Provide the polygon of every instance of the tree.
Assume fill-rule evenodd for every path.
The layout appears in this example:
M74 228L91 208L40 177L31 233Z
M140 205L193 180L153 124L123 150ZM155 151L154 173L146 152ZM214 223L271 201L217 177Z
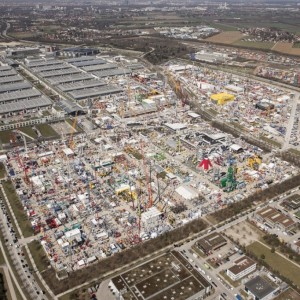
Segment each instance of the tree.
M260 257L263 261L265 259L265 255L263 254L262 253Z
M271 253L275 253L275 248L273 246L271 249Z

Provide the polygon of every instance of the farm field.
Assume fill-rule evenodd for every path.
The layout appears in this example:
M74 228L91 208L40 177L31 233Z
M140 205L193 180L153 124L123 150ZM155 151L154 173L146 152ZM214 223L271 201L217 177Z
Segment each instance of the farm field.
M216 43L227 44L231 44L239 40L243 37L243 34L238 31L226 31L224 32L223 32L213 36L206 39L204 40L206 41Z
M247 41L240 40L238 41L233 43L232 45L239 46L247 47L251 48L264 49L270 49L276 44L272 42L265 42Z
M273 46L271 50L286 54L293 55L299 55L300 57L300 48L293 48L293 43L288 43L278 42Z

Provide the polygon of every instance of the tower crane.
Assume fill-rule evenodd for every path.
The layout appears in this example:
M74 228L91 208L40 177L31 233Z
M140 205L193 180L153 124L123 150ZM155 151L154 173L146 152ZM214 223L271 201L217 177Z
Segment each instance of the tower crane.
M141 151L143 163L144 173L146 178L146 182L148 193L148 201L147 206L148 208L152 207L153 203L152 192L150 179L148 175L146 164L144 153L143 147L143 143L141 140L140 145ZM151 166L150 168L150 173L151 171Z

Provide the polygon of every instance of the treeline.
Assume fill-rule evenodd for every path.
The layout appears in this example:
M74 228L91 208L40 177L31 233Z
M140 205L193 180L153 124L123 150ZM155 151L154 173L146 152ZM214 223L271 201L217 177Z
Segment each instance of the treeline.
M293 250L287 243L280 241L276 235L274 234L266 234L263 238L266 243L271 247L277 250L278 250L285 255L290 259L295 261L295 262L299 264L300 262L300 254Z
M167 38L163 38L152 36L145 37L127 38L120 39L120 38L110 40L109 44L118 48L127 49L144 52L150 52L143 57L153 64L158 64L173 58L179 57L189 53L192 51L191 48L184 45L175 40Z
M240 137L241 133L241 132L232 126L231 126L228 124L221 123L217 121L212 121L212 126L223 131L232 135L235 137ZM273 148L265 143L265 142L243 135L241 138L245 140L246 142L259 148L266 152L270 152L272 149Z
M44 271L41 274L55 295L97 278L101 279L107 273L115 270L129 264L134 264L136 260L144 258L148 255L154 254L154 252L178 242L186 238L195 233L199 233L207 227L207 223L200 219L196 219L183 226L161 235L154 239L149 240L115 254L108 258L102 260L85 268L69 273L68 278L59 281L55 275L55 270L51 268ZM43 254L41 251L41 257Z
M266 189L258 192L249 196L243 200L229 205L225 208L215 212L211 214L212 217L219 222L220 222L233 217L242 212L252 207L254 202L265 202L281 194L285 191L295 188L299 186L300 178L300 174L295 176L275 185L273 185Z

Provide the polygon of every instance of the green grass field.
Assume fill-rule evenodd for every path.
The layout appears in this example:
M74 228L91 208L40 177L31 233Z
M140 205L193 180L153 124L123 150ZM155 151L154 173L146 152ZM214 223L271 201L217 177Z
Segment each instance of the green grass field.
M35 132L32 128L31 126L26 126L28 127L23 127L19 129L19 130L23 132L29 136L35 139L37 138L37 134Z
M270 49L276 44L272 42L264 42L246 41L240 40L238 41L233 43L232 45L239 46L247 47L251 48L262 49Z
M300 48L300 42L296 42L295 44L294 42L293 48Z
M25 238L33 235L33 231L31 225L29 221L26 213L21 202L20 202L19 198L11 181L7 181L2 183L3 187L11 206L22 232Z
M0 134L0 138L2 143L5 144L10 143L12 131L10 130L4 130L6 131L1 131Z
M4 178L7 174L6 171L4 164L1 162L0 165L0 179Z
M5 262L2 251L0 249L0 265L6 264L5 263Z
M42 246L39 241L34 240L28 244L29 249L35 262L37 269L41 272L46 269L48 268L49 262L49 261L45 252Z
M32 38L34 35L34 33L30 32L10 32L8 35L15 38L20 39Z
M265 141L265 142L275 146L276 147L281 147L281 143L279 143L279 142L272 139L270 139L264 136L265 135L260 135L260 139L263 141Z
M43 137L57 137L58 135L58 134L50 125L46 124L38 124L40 125L36 125L36 127L40 132Z
M262 244L258 242L253 243L247 247L247 250L254 254L257 258L261 258L261 255L265 255L265 259L264 260L272 269L277 270L281 274L292 281L293 282L298 286L300 286L300 267L298 267L292 263L275 252L276 253L272 253L271 250Z

